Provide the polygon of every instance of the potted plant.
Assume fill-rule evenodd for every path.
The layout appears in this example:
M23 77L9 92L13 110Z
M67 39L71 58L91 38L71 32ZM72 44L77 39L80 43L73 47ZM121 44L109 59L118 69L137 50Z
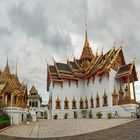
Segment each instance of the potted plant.
M47 111L48 110L44 111L44 119L47 119L48 118L48 114Z
M57 119L58 117L58 115L56 113L54 116L54 119Z
M112 117L112 113L111 112L107 113L108 120L109 119L113 118Z
M30 113L27 113L26 117L27 116L26 120L26 124L30 124L30 123L32 119L32 117Z
M90 110L89 113L89 118L92 118L93 117L92 112L92 110Z
M78 114L75 110L74 113L74 118L76 118L77 120Z
M83 118L86 118L87 114L87 110L82 110L81 113Z
M68 117L68 113L65 113L64 118L67 119Z
M96 115L98 118L99 120L101 118L103 114L101 112L97 112L99 113L96 113Z

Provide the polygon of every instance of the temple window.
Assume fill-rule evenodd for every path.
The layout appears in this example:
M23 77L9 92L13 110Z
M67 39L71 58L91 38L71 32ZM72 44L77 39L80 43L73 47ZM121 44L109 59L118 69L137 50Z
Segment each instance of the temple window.
M80 109L84 109L83 104L83 100L81 96L80 103Z
M91 104L91 108L95 108L94 107L93 97L92 96L90 100Z
M86 97L85 102L85 109L88 109L88 101Z
M69 109L69 107L68 102L69 102L66 96L64 103L64 109Z
M106 91L104 92L103 101L103 106L108 106L108 97L106 93Z
M96 102L96 107L100 107L100 99L97 93Z
M60 101L58 96L56 100L56 109L61 109L60 105Z
M72 103L72 109L76 109L76 102L75 98L73 98Z

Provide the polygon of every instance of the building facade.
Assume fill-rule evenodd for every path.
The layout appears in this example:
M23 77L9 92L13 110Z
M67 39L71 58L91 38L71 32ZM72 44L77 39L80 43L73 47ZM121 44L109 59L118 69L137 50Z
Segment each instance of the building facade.
M30 88L32 89L28 92L30 92L28 96L28 103L29 109L30 111L34 111L35 112L37 117L39 117L44 116L42 114L44 113L44 109L43 111L41 107L42 99L40 95L39 95L37 90L34 85Z
M117 111L119 116L124 117L129 117L135 112L136 102L135 87L134 83L138 80L134 60L132 63L126 64L124 54L121 45L117 50L114 45L111 50L104 54L103 51L94 53L92 51L90 47L88 39L87 30L85 32L85 41L82 53L79 59L75 58L71 61L67 59L67 63L58 63L54 61L54 65L48 65L47 76L47 89L49 92L49 107L52 118L56 113L58 116L58 118L64 118L64 114L67 113L69 118L74 118L75 111L79 115L77 116L81 117L80 112L83 110L91 110L94 116L98 111L102 112L105 117L107 112L113 112Z
M38 91L36 89L34 85L31 87L31 88L30 92L28 96L28 106L32 108L40 108L41 107L42 99L38 93Z

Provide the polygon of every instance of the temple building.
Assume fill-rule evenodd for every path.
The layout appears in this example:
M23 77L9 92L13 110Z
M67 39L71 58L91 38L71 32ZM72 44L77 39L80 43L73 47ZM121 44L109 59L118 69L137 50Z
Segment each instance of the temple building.
M16 70L15 74L11 74L8 62L8 58L7 57L7 61L4 71L0 71L0 100L1 104L2 104L7 107L11 106L12 103L12 107L16 107L25 108L27 107L27 85L25 85L22 83L20 83L17 72L17 67Z
M37 118L44 118L44 112L47 111L48 113L48 107L47 107L44 105L42 105L42 98L39 94L38 91L34 85L33 84L29 92L28 98L28 102L29 112L32 113L34 111L36 115Z
M94 117L97 112L102 112L105 117L108 111L113 113L117 111L118 115L122 117L130 117L134 112L135 114L135 109L137 105L136 101L135 86L135 81L138 81L135 65L135 61L130 62L132 63L126 64L125 57L123 52L122 45L118 48L114 45L109 51L104 54L102 50L99 54L98 52L93 53L91 48L89 44L87 30L86 28L85 35L85 40L83 50L81 55L79 59L74 57L72 61L67 59L67 63L62 63L54 61L54 65L48 65L47 76L47 90L49 93L49 107L52 118L56 113L58 116L58 118L64 118L64 114L67 113L69 118L74 118L75 112L78 113L78 117L81 117L80 112L84 110L92 111Z
M35 87L34 84L31 88L30 93L28 96L28 106L31 108L40 108L41 107L42 99L38 93L38 92Z
M15 74L11 74L8 61L8 56L7 58L7 62L5 67L3 71L0 71L0 107L5 109L8 114L12 117L12 121L11 124L19 124L26 120L26 116L27 110L26 112L27 105L27 101L28 97L27 92L27 85L25 85L19 81L18 75L17 72L17 67L16 65L16 70Z

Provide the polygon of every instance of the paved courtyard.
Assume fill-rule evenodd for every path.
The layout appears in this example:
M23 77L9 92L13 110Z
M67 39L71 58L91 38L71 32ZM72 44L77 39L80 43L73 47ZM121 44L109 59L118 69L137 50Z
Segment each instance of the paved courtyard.
M1 132L0 131L0 135L4 135L17 137L40 138L61 137L67 136L78 135L88 133L105 129L123 124L127 123L128 122L134 121L134 119L128 118L124 118L122 119L84 119L80 119L54 120L39 120L39 121L35 123L31 123L30 125L23 124L23 125L14 126Z

